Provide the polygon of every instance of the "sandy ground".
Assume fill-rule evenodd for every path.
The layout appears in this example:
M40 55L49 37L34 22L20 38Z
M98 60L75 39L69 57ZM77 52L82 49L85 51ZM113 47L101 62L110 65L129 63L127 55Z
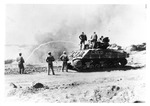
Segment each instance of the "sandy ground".
M46 72L32 72L34 73L19 75L21 74L6 74L5 77L5 81L6 85L5 86L6 90L5 95L6 96L5 100L6 102L10 101L25 102L34 102L67 103L72 103L76 102L81 103L81 102L86 103L132 103L138 101L146 102L145 101L145 78L144 80L146 68L143 60L145 59L145 52L139 52L141 53L136 53L130 56L128 60L128 66L125 67L120 69L104 69L103 72L97 71L99 72L78 72L71 70L70 69L68 73L66 72L60 72L60 70L55 68L55 72L56 74L55 76L51 75L48 76ZM33 86L40 82L43 86L40 88L36 88ZM139 58L141 59L136 59Z

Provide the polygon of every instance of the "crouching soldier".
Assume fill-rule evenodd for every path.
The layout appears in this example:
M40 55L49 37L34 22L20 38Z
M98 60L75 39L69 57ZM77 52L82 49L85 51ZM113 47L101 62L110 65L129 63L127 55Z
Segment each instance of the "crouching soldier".
M62 68L62 72L64 72L64 67L66 70L66 72L68 72L67 61L69 60L67 55L65 51L64 51L62 55L60 56L60 60L63 61Z
M48 62L48 75L50 75L50 68L51 70L53 75L55 75L53 68L53 61L55 60L53 56L52 57L51 52L49 52L48 55L49 55L46 59L47 64Z
M22 56L22 53L19 53L19 57L17 59L19 69L19 73L22 74L24 73L24 64L23 66L24 60Z

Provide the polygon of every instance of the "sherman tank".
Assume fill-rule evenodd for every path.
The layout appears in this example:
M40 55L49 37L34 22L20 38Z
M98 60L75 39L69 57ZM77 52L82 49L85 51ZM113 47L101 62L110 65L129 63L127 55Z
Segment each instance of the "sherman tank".
M92 48L87 48L83 50L79 50L72 52L69 56L68 68L70 69L74 69L77 71L94 70L92 69L97 70L104 68L111 67L122 67L126 65L127 64L127 60L125 59L129 56L128 55L125 51L121 50L109 49L107 49L108 45L108 43L105 47L104 44L102 47L91 49Z

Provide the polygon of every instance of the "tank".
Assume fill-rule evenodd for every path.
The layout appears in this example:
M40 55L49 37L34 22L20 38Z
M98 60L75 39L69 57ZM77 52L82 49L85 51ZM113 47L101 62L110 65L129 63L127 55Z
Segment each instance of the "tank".
M89 71L93 70L97 70L108 67L122 67L126 65L127 64L127 60L125 59L129 56L128 55L125 51L121 50L107 49L103 49L99 48L97 49L91 49L79 50L72 52L69 56L68 69L76 69L74 70L78 71L82 72L80 71L91 70Z

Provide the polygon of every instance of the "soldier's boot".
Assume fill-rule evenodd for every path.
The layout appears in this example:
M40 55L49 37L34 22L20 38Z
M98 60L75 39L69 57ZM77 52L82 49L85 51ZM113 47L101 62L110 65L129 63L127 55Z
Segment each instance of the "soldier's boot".
M21 74L23 74L23 70L21 68Z
M24 74L24 67L22 70L22 74Z
M62 66L61 71L64 72L64 66Z
M68 72L68 69L65 71Z
M53 70L53 75L55 75L54 71Z
M67 73L68 71L68 70L67 66L65 66L66 70Z
M21 74L21 69L19 69L19 73Z
M51 70L53 75L55 75L53 68Z
M48 71L48 75L50 75L50 71Z

